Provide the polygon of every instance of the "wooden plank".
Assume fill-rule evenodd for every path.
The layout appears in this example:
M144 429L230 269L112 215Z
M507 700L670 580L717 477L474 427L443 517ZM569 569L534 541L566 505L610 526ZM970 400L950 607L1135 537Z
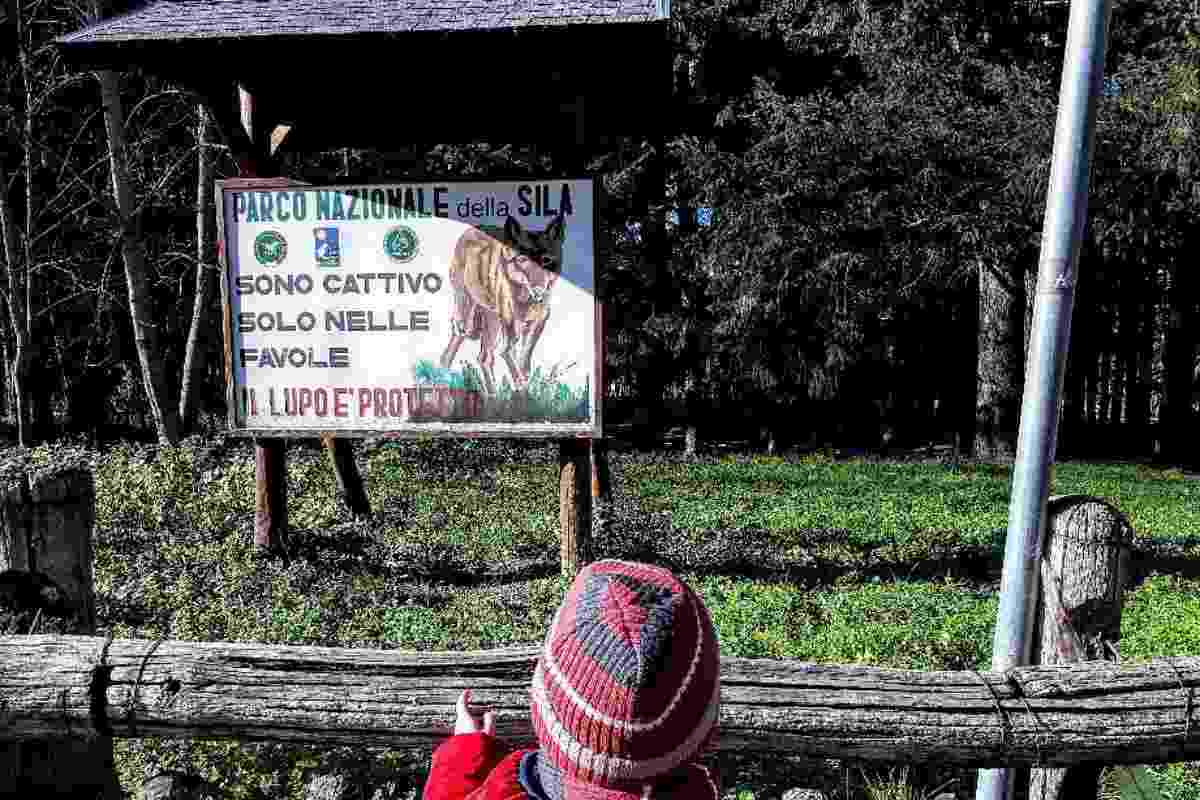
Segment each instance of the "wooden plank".
M501 710L497 734L512 746L533 741L527 690L539 648L452 652L424 652L211 642L119 640L72 636L0 636L0 739L45 736L90 737L107 730L120 737L209 737L364 746L433 746L451 732L456 698L464 688L473 688L477 701ZM811 757L991 766L1067 765L1089 761L1119 764L1162 763L1200 759L1200 708L1188 699L1200 684L1200 656L1121 665L1101 661L1016 668L1006 673L963 671L918 672L857 665L820 665L787 660L721 659L721 750L788 753Z

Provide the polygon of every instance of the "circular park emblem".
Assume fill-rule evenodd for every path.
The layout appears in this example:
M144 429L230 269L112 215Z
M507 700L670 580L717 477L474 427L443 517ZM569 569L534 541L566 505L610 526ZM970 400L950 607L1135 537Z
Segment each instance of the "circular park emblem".
M279 232L272 230L261 232L255 239L253 248L255 257L259 264L265 266L276 266L285 260L287 253L287 242Z
M388 257L397 262L404 263L410 262L418 253L418 239L416 233L408 226L400 225L389 230L385 236L383 243L383 248Z

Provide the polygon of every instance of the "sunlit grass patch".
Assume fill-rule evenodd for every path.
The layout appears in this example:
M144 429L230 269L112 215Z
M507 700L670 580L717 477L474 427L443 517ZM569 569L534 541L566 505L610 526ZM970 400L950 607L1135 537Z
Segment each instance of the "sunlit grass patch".
M213 469L187 448L163 448L151 459L136 448L117 448L97 459L96 587L106 609L140 606L139 614L106 621L115 635L437 650L481 649L539 643L565 588L556 576L502 585L456 586L436 578L439 557L456 570L503 564L531 555L553 560L558 544L557 471L553 464L470 463L468 445L411 444L374 446L360 462L376 518L352 535L362 538L363 554L338 559L336 543L321 538L325 529L348 518L335 504L333 472L320 449L297 447L289 461L289 510L293 528L305 528L316 552L289 565L255 553L250 541L255 469L247 447L230 453ZM775 546L785 555L853 563L870 544L875 558L906 562L958 543L993 542L1004 529L1010 471L993 465L944 466L767 458L723 464L629 465L622 476L631 509L622 524L638 524L635 511L666 510L677 527L652 528L655 534L701 543L715 526L753 531L755 546ZM684 575L706 600L717 626L723 655L864 664L912 669L989 669L997 600L964 583L870 580L855 571L822 588L700 574ZM151 748L135 742L118 742L123 782L136 787L147 764L174 764L219 782L231 797L283 796L274 781L291 774L287 796L301 797L300 775L317 763L291 749L235 743L163 743ZM1174 471L1123 465L1068 465L1056 469L1055 493L1087 492L1113 499L1146 535L1197 542L1195 482ZM1126 594L1120 651L1125 661L1200 654L1200 581L1157 575ZM1200 773L1192 763L1151 768L1165 798L1195 797ZM879 791L903 792L908 783L879 774ZM842 534L802 545L797 530ZM758 797L757 788L736 779L732 789Z
M866 462L784 462L773 460L761 463L741 461L728 463L631 465L626 469L625 482L650 510L670 511L674 525L691 530L722 528L762 528L781 532L781 544L786 544L786 531L809 529L845 529L856 541L900 543L930 531L954 531L959 542L987 543L1007 527L1011 468L988 464L945 465ZM1052 494L1090 494L1106 499L1127 515L1138 532L1148 536L1182 535L1200 540L1200 481L1181 480L1174 471L1155 471L1128 465L1065 464L1056 467Z
M711 610L724 655L763 658L787 658L826 663L861 663L915 669L979 668L990 662L991 642L997 604L994 597L981 597L952 583L882 583L808 591L790 584L773 584L720 577L687 576Z

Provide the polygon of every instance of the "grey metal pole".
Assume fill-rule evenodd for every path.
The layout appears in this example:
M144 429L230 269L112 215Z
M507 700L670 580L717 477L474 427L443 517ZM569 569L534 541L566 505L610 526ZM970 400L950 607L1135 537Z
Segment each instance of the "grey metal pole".
M992 671L1004 671L1028 662L1038 588L1039 564L1045 528L1050 472L1055 457L1059 403L1063 385L1080 247L1085 226L1097 99L1101 93L1111 0L1072 0L1039 264L1037 289L1021 411L992 664ZM1013 797L1015 769L991 769L979 771L976 800L1008 800Z

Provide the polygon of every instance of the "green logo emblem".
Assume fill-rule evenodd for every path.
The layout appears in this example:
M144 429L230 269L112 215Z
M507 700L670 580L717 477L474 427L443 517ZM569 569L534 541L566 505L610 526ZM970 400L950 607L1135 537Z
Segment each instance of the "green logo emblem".
M276 266L285 260L287 253L287 242L279 232L272 230L261 232L254 240L254 255L259 264L266 266Z
M384 239L383 248L388 257L397 262L404 263L412 261L416 256L419 250L417 234L408 226L400 225L389 230Z

